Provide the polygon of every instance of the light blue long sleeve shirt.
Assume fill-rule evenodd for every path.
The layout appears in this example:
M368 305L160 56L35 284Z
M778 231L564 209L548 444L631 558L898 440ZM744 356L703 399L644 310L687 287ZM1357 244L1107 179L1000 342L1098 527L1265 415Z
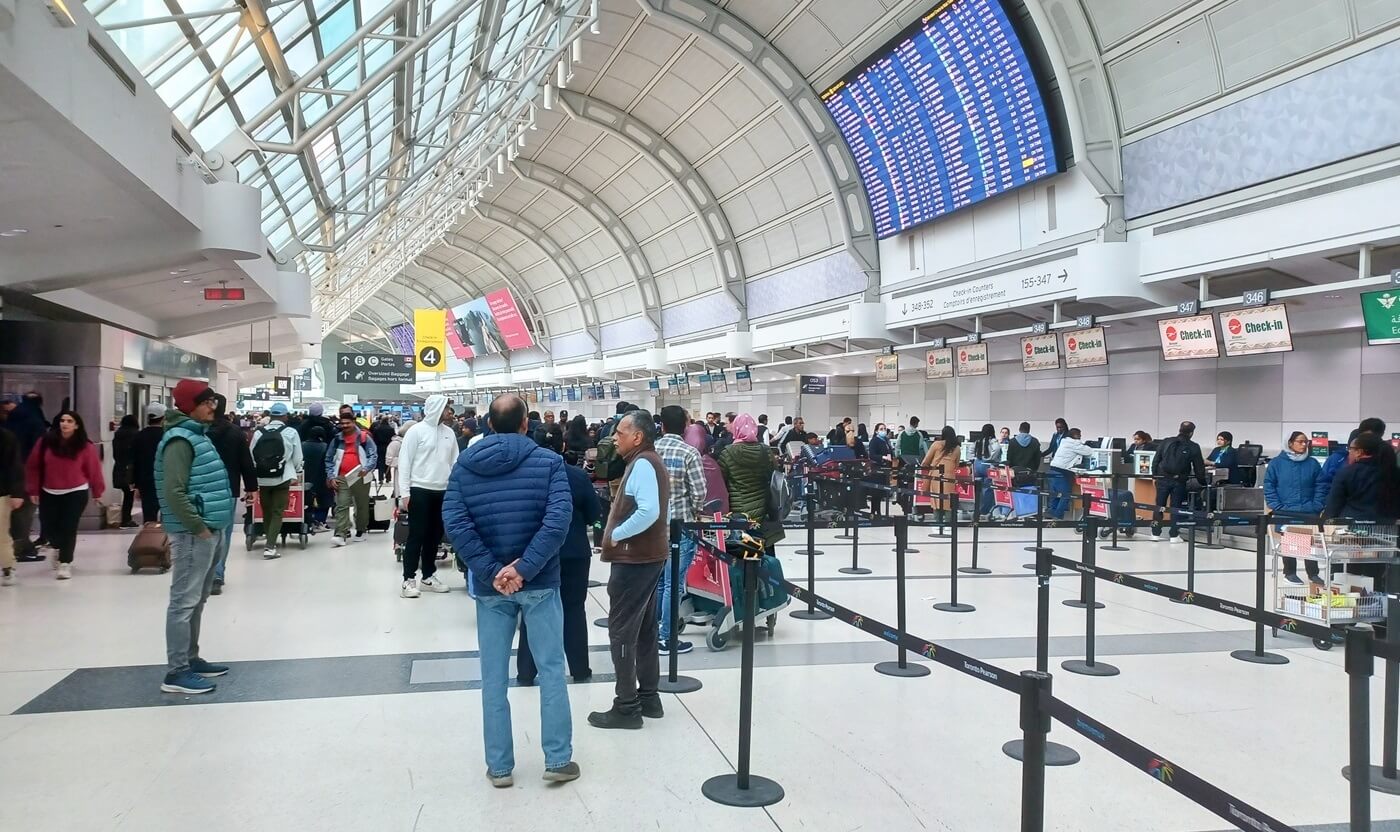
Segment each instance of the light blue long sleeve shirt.
M635 511L624 521L614 528L611 537L614 542L624 540L635 536L650 528L661 517L657 472L650 461L644 458L636 461L624 487L624 494L633 498L636 505ZM644 470L637 466L646 466Z

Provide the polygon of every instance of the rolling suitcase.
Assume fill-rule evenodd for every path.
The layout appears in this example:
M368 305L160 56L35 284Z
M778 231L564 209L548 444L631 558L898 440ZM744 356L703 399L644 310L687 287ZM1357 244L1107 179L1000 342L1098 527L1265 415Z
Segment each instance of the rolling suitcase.
M393 532L393 548L397 561L402 562L409 531L408 518L407 513L401 513L394 523Z
M371 496L369 505L370 515L367 527L367 531L380 531L385 532L389 531L393 523L396 510L393 502L386 496L379 492L382 488L382 482L376 488L375 493Z
M144 568L157 568L161 574L167 572L171 566L171 555L170 540L159 523L144 523L129 546L127 562L132 574Z

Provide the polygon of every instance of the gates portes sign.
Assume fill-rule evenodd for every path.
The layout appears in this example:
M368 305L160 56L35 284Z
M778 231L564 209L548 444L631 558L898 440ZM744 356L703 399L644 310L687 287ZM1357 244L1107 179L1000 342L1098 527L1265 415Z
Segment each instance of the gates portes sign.
M1107 365L1108 361L1105 336L1103 327L1092 327L1064 333L1065 367L1071 369L1086 367Z
M1164 360L1175 360L1209 358L1217 358L1219 354L1216 336L1214 315L1203 314L1183 317L1166 319L1158 321L1160 339Z
M954 373L953 356L953 348L933 348L926 352L926 379L931 380L952 378Z
M1219 318L1226 356L1240 356L1292 351L1293 347L1289 322L1285 306L1281 303L1221 312Z
M964 377L988 375L989 371L988 349L986 343L960 344L954 348L957 355L956 370L957 376Z
M336 380L343 384L412 384L416 381L414 362L415 356L407 355L351 353L337 353Z
M1035 371L1055 369L1059 369L1059 353L1058 334L1048 333L1039 335L1023 336L1021 340L1023 371Z

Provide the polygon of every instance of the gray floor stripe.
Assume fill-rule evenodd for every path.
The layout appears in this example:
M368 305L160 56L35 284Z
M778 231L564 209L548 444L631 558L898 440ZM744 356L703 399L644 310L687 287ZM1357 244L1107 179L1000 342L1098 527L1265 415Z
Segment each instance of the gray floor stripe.
M875 575L850 575L816 576L815 582L870 581L887 581L896 579L896 575ZM996 573L981 575L959 574L960 581L990 579L1004 579L1008 578L1021 579L1036 577L1035 573L1028 570L1021 573ZM1195 575L1216 574L1253 574L1255 569L1197 569ZM1160 570L1154 571L1131 572L1137 576L1148 576L1187 575L1186 570ZM947 573L931 575L906 575L906 580L951 580ZM1052 578L1079 578L1080 574L1059 568L1052 574ZM788 580L798 583L805 580L805 573L798 577L788 576Z
M78 669L14 712L18 715L129 708L288 700L471 689L480 689L477 651L232 662L230 675L218 679L216 692L192 697L159 693L164 666L131 666ZM1098 636L1098 656L1221 652L1250 646L1252 630ZM796 644L767 644L761 630L754 660L757 667L868 664L893 658L895 651L889 644L873 641ZM1034 656L1034 638L1025 637L954 639L941 642L950 649L991 661ZM714 653L698 645L696 651L681 658L682 672L737 668L740 659L737 648ZM611 664L606 645L592 647L593 683L612 683ZM1051 657L1082 656L1082 636L1059 636L1049 639ZM1312 649L1306 639L1280 638L1271 645L1276 649Z

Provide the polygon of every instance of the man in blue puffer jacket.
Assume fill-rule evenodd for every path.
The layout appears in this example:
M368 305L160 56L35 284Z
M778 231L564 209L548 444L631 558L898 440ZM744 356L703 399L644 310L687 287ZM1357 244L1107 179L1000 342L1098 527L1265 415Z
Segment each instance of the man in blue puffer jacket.
M492 401L489 418L493 432L462 452L453 468L443 503L444 529L466 570L476 601L482 684L483 731L488 780L499 789L513 785L514 757L508 696L509 660L517 622L523 612L540 688L542 745L546 762L545 781L564 782L577 779L581 770L572 759L572 724L564 676L563 615L560 593L560 550L569 529L574 507L563 457L539 446L528 435L526 404L518 395L505 394Z

